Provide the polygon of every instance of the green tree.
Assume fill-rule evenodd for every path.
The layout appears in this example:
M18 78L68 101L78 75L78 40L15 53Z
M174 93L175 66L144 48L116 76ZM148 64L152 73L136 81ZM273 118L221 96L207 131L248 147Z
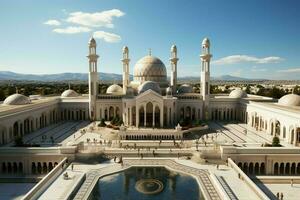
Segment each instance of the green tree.
M0 88L0 101L2 101L6 98L3 88Z
M20 147L24 145L23 138L24 137L19 136L15 138L15 145L18 147Z
M248 94L252 93L251 92L250 87L250 85L247 85L246 88L245 92Z
M105 119L103 117L98 125L100 127L105 127L106 126L105 121Z
M277 147L281 146L280 144L280 140L279 137L275 136L274 136L272 141L272 145L273 147Z
M293 90L293 93L296 94L300 95L300 86L296 85Z

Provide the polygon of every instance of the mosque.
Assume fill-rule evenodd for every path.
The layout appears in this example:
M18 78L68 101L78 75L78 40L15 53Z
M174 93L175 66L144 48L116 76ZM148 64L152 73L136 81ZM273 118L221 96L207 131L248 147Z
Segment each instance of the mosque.
M257 200L274 199L279 187L287 199L299 199L299 186L291 187L289 182L300 184L300 95L288 94L278 100L272 98L248 94L241 89L236 89L227 94L210 94L210 82L211 42L206 37L201 44L199 71L200 92L187 84L178 85L177 80L178 50L175 44L171 46L169 63L171 73L168 80L167 69L163 61L149 53L135 64L131 82L129 68L130 60L128 47L122 48L123 81L122 86L115 84L108 87L106 93L99 93L98 60L96 40L92 37L88 44L89 94L79 94L70 88L58 96L46 96L32 95L28 97L17 93L6 98L0 105L0 175L19 177L25 183L27 174L32 182L32 177L39 177L32 189L16 188L9 183L12 195L21 195L25 199L90 199L95 195L99 195L97 183L104 177L124 172L125 181L106 181L110 183L124 182L122 188L142 193L154 194L164 191L180 189L190 192L190 182L177 182L179 172L189 175L198 182L191 188L201 190L201 195L191 194L196 199L237 199ZM116 130L110 127L98 127L104 120L108 126L112 119L119 119L123 123ZM116 186L110 186L114 189L107 191L110 200L114 194L125 195L130 193ZM191 122L201 122L195 127L181 127L179 123L182 119ZM200 132L199 138L187 139L182 137L195 129ZM25 147L15 147L15 138L24 138ZM275 135L280 139L281 146L269 147ZM6 187L0 187L0 198L10 192ZM107 161L99 161L100 153L108 158L115 158ZM147 179L137 180L136 176L143 176ZM163 180L154 177L162 173ZM136 185L128 186L129 181L133 184L136 180ZM219 162L223 168L219 171ZM142 169L137 167L147 167Z
M300 96L295 94L289 94L278 100L265 97L246 94L242 89L235 89L228 95L210 95L210 63L212 56L210 50L211 44L209 38L202 40L199 69L201 92L197 94L189 84L177 85L178 50L175 44L171 46L169 60L171 68L170 82L167 77L167 70L165 64L158 58L149 53L135 64L132 82L130 78L129 66L130 62L129 49L126 45L122 50L123 80L122 87L116 84L109 86L105 94L99 94L99 82L97 62L99 58L97 54L95 38L91 38L88 45L89 81L89 95L80 94L70 89L63 92L59 97L29 97L19 94L14 94L6 98L0 107L0 145L12 142L14 137L30 133L54 123L67 120L84 120L99 121L103 118L107 121L115 117L121 118L126 128L155 128L159 133L161 129L173 129L181 119L207 121L238 121L246 123L273 136L277 135L281 139L297 147L300 143Z

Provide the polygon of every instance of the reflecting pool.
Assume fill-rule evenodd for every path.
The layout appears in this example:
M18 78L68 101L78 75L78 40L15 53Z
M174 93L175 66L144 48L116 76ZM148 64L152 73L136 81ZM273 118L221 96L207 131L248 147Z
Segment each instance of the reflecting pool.
M171 200L202 200L204 199L198 184L196 180L191 176L169 170L163 167L133 167L129 169L122 172L104 177L100 179L95 187L92 192L89 199L96 200L100 199L103 200L130 200L128 199L137 200L160 200L164 199Z

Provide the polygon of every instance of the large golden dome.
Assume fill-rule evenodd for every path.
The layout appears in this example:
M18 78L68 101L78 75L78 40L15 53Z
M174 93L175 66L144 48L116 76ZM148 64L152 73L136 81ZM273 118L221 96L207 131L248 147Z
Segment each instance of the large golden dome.
M164 64L159 58L149 55L140 59L136 64L134 68L134 80L142 83L146 81L152 81L161 83L167 81L167 73L166 68Z

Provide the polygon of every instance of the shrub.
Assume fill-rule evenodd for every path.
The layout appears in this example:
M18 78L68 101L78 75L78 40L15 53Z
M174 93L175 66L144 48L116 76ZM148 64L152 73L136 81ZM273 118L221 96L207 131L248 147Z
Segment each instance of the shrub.
M274 136L272 141L272 145L273 147L277 147L281 146L280 144L280 140L279 137L275 136Z
M15 138L15 145L18 147L20 147L24 145L23 138L19 136Z
M102 118L99 124L97 125L100 127L105 127L106 126L105 122L106 121Z

